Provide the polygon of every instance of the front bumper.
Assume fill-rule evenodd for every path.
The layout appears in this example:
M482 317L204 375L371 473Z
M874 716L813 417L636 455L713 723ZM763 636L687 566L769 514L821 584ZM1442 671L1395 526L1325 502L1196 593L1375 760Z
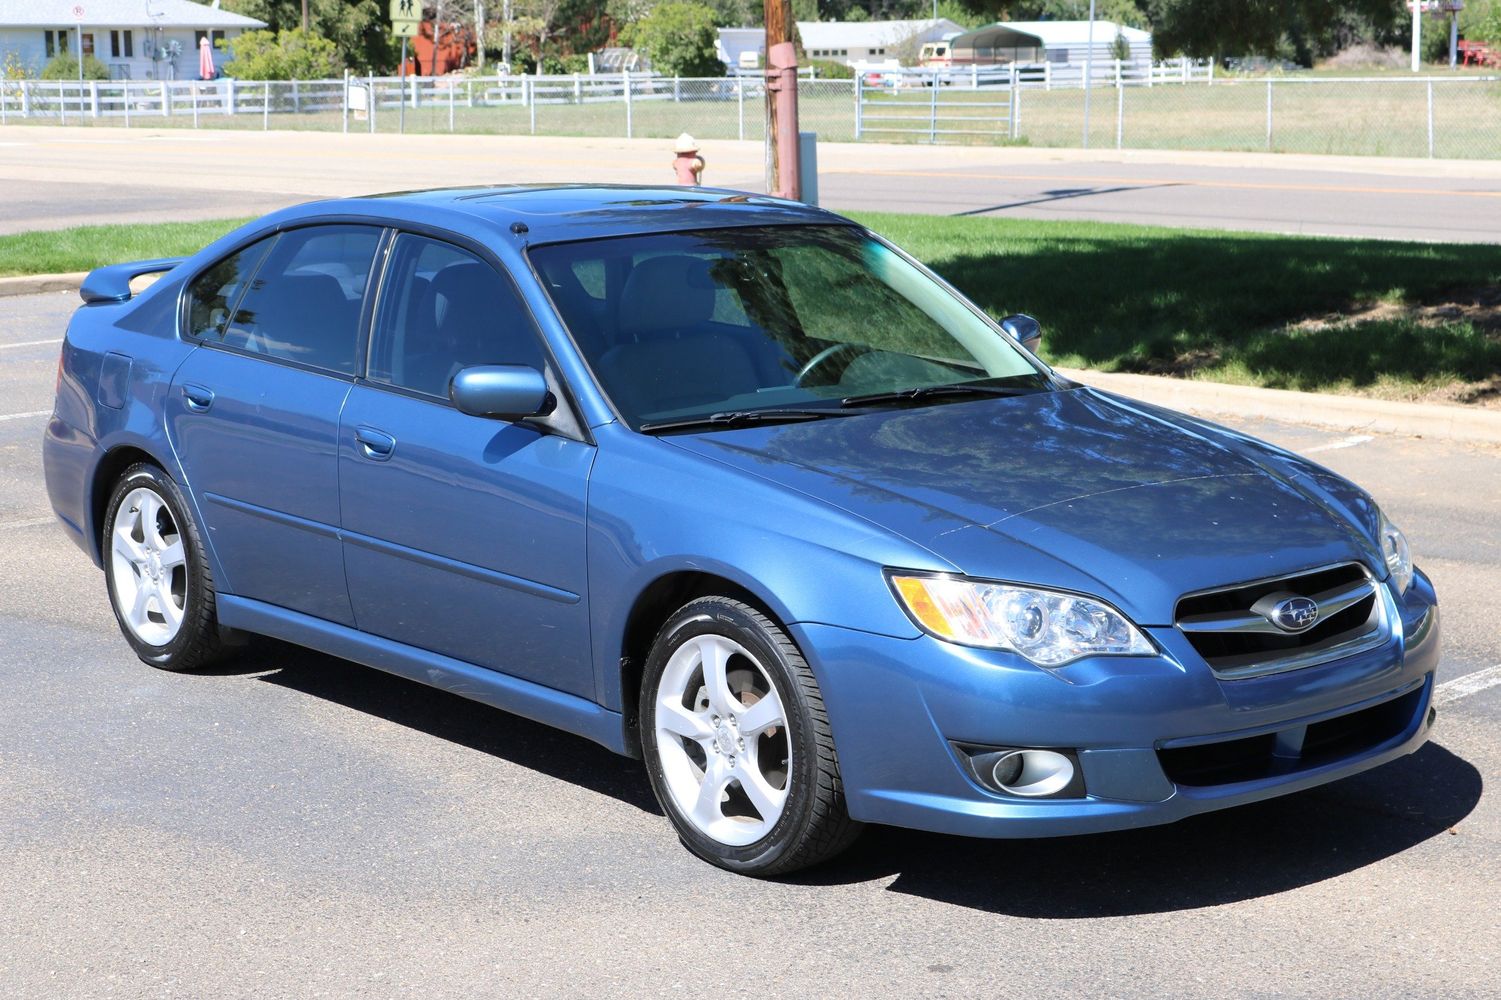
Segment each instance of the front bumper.
M1218 681L1177 629L1145 629L1164 653L1155 657L1090 658L1049 673L1006 653L963 648L928 637L902 640L807 622L793 627L794 635L818 676L833 729L850 815L857 820L970 836L1006 838L1069 835L1162 824L1193 814L1278 796L1358 773L1418 749L1426 739L1432 721L1430 703L1439 645L1438 609L1431 583L1420 573L1398 604L1399 621L1390 642L1362 653L1307 669L1234 681ZM974 780L959 759L962 746L1076 748L1087 791L1081 798L1021 799L990 790ZM1279 755L1263 768L1202 770L1193 778L1182 764L1200 748L1251 748L1274 745ZM1282 756L1307 734L1340 734L1349 720L1380 719L1368 738L1324 739L1317 754Z

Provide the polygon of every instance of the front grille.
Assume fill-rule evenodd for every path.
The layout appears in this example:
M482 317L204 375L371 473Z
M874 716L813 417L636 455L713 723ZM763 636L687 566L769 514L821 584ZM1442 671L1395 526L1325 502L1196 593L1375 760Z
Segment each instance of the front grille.
M1223 679L1239 679L1312 666L1378 646L1389 637L1391 615L1384 589L1358 563L1347 563L1283 577L1265 579L1185 596L1179 601L1175 613L1175 623L1217 676ZM1309 597L1318 604L1320 613L1313 627L1295 634L1275 625L1257 605L1273 604L1283 596Z
M1168 778L1180 786L1201 787L1238 783L1306 770L1364 754L1408 731L1420 706L1424 689L1420 687L1402 696L1362 710L1286 731L1196 745L1158 749L1159 760Z

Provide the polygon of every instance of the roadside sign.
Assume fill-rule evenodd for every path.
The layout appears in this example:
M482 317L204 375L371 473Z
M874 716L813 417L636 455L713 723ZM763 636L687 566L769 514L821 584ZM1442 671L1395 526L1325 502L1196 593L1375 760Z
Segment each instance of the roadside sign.
M423 10L421 4L421 0L389 0L389 18L392 22L417 21L422 19Z
M396 21L392 22L392 37L401 38L410 38L417 37L419 33L420 21L408 20L406 21Z
M82 23L85 18L85 9L83 5L79 4L74 4L71 8L72 17L77 23ZM393 0L393 4L399 2L399 0Z

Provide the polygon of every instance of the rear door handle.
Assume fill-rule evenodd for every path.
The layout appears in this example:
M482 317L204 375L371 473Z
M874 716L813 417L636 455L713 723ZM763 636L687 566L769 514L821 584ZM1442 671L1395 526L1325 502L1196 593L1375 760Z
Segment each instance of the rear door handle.
M194 412L207 412L212 405L215 395L209 388L200 385L187 383L182 385L181 389L187 408Z
M374 461L386 461L392 456L396 443L395 437L369 426L359 426L355 432L356 439L365 457Z

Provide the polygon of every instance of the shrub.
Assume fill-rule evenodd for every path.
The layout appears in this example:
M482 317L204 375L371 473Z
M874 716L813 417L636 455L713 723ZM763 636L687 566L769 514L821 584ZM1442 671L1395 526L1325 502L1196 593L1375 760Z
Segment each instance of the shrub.
M817 79L852 79L856 76L853 67L843 63L831 60L800 60L799 65L813 68Z
M332 40L298 29L273 32L267 30L244 32L229 44L233 57L222 68L227 75L248 80L328 79L341 76L345 66Z
M716 53L717 30L715 10L704 4L679 0L667 0L658 5L645 17L627 27L620 36L623 43L637 49L647 56L656 72L669 76L716 77L725 75L725 66Z
M39 77L44 80L77 80L79 77L78 60L70 54L59 54L47 62ZM85 54L83 65L83 78L89 80L109 80L109 71L106 65L94 56Z

